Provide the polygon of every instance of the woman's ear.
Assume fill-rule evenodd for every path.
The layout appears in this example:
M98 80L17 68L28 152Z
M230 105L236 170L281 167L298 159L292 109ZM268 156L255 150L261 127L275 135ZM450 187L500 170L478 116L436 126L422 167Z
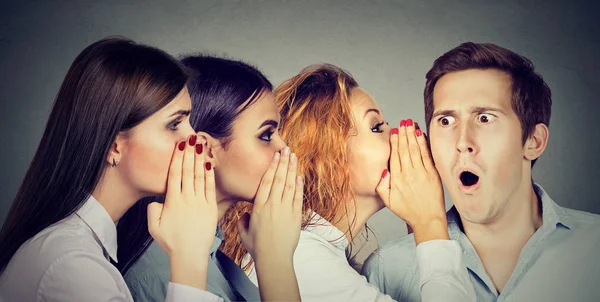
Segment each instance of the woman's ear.
M213 137L209 134L205 132L201 131L196 133L198 140L198 144L204 144L204 149L203 153L204 153L207 159L211 161L214 167L218 167L218 160L215 153L222 148L219 140Z
M123 134L119 133L116 137L114 141L111 146L106 159L107 162L111 167L116 168L120 162L122 158L126 143L126 139Z
M549 132L548 128L544 123L540 123L535 126L534 130L526 141L524 146L525 150L524 154L525 158L531 161L539 158L544 151L546 147L548 142Z

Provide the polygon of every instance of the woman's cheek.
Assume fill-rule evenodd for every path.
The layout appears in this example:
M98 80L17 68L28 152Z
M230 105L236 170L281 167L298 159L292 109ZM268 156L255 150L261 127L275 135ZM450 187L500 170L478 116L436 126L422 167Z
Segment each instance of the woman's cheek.
M134 163L133 167L135 167L134 178L139 179L138 185L142 187L146 190L156 194L164 194L166 191L166 187L169 170L171 164L175 143L171 149L169 144L156 144L152 145L148 144L143 144L138 146L135 158L132 159Z

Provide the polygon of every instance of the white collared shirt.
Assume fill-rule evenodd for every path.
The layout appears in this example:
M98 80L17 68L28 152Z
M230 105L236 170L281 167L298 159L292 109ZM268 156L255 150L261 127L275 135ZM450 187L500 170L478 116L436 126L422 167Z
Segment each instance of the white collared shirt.
M343 233L329 222L314 212L310 225L301 231L300 240L294 254L294 267L302 301L394 301L391 297L380 292L378 288L367 282L366 278L355 271L349 264L345 254L348 241ZM469 278L468 272L462 260L462 253L460 245L455 240L432 240L418 245L416 261L420 268L420 285L423 301L475 301L475 292ZM258 286L258 281L253 265L248 272L249 278ZM244 264L250 259L248 255Z
M117 238L116 227L108 213L98 201L91 196L76 213L44 229L22 245L12 258L0 279L0 301L103 301L134 301L120 273L110 262L109 257L117 262ZM176 283L169 283L166 301L223 301L220 298L206 291Z

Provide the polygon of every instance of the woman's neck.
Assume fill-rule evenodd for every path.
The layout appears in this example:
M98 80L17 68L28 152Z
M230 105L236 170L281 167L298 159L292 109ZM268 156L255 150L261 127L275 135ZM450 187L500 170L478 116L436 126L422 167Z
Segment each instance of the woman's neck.
M360 233L371 216L372 216L384 207L383 203L378 197L366 196L358 196L353 200L349 200L346 204L346 209L338 211L338 213L333 221L333 225L345 234L348 241L351 244L356 235Z
M240 201L239 199L233 198L232 197L217 190L216 195L217 204L218 212L218 221L222 221L221 220L227 211L236 203Z
M130 208L140 199L145 196L142 193L132 189L127 183L119 177L117 171L106 170L98 183L92 192L92 196L103 206L110 216L113 222L117 222L125 213Z

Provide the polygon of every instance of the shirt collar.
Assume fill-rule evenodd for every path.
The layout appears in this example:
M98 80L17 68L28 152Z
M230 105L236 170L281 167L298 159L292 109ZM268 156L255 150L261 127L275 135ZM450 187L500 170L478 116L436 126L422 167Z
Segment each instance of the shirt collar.
M94 197L90 195L83 205L76 211L76 215L88 225L97 238L103 249L116 263L117 261L117 234L116 227L110 216L106 210Z
M210 257L214 259L215 255L217 251L224 239L224 236L221 228L219 227L221 226L217 226L214 240L210 249Z
M537 195L541 198L542 202L542 211L543 224L553 228L557 227L559 224L569 229L573 228L572 227L572 222L570 218L565 209L554 202L542 187L538 184L534 184L534 189Z
M569 229L573 228L571 220L563 207L561 207L553 201L543 188L538 183L534 183L534 189L537 195L541 200L542 204L542 227L553 229L555 229L559 224ZM461 230L460 216L454 205L447 213L447 219L449 227L449 231L451 239L457 240L457 239Z
M325 219L313 211L310 212L311 218L309 224L303 229L324 239L340 250L345 251L349 243L344 233Z

